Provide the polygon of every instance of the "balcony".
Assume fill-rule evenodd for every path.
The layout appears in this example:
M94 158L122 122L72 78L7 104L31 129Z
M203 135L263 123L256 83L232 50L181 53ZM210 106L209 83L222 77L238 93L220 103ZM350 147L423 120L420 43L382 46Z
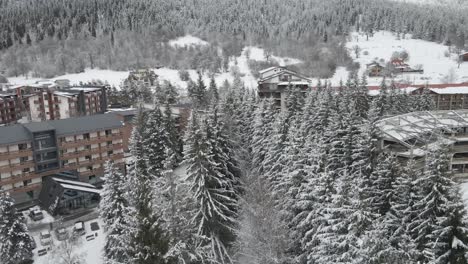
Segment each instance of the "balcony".
M13 151L0 153L0 160L10 159L22 157L27 156L32 156L32 149L27 149L23 150Z
M117 134L112 134L108 136L104 136L96 137L88 139L83 139L74 141L66 142L61 142L60 145L61 148L70 148L77 147L85 145L97 144L100 143L113 140L122 139L122 133L115 133Z
M38 178L38 177L34 172L30 172L28 173L24 173L17 175L12 176L8 178L1 179L0 182L0 186L11 184L28 180L36 178Z
M0 167L0 172L11 172L17 170L22 170L25 168L30 168L35 166L34 161L30 160L31 161L22 162L15 164L5 165Z

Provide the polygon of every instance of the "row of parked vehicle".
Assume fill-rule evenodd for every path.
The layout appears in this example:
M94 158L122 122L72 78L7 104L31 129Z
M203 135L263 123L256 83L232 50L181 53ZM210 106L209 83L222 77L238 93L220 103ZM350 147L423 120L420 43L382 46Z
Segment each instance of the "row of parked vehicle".
M63 241L67 239L71 239L86 235L85 225L83 221L79 221L74 224L71 234L71 238L69 233L66 229L62 227L55 229L55 236L58 241ZM40 243L44 248L38 250L38 255L41 256L46 255L48 250L50 250L51 246L53 243L53 238L51 233L48 229L44 231L40 232L39 239L40 239ZM94 232L100 229L98 222L91 222L90 225L90 231ZM93 240L95 237L94 233L85 237L87 241Z

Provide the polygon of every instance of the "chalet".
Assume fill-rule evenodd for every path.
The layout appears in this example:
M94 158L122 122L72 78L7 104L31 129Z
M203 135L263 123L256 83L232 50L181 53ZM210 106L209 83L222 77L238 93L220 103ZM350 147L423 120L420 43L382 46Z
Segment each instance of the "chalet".
M468 52L464 52L466 53L462 53L460 56L461 61L468 62Z
M385 67L378 62L374 61L366 65L367 67L367 72L370 78L371 77L377 77L382 76L384 75L384 71Z
M396 71L399 72L403 72L407 71L412 70L410 66L401 59L392 59L391 62L391 64Z
M391 60L390 64L394 71L392 72L396 74L401 73L421 73L425 72L421 69L414 69L409 66L403 59L396 58Z
M311 79L301 74L286 68L277 66L279 67L271 67L263 70L259 72L260 76L258 83L258 93L260 98L274 98L277 105L283 108L285 107L284 103L286 95L286 91L288 87L299 87L305 91L312 86Z

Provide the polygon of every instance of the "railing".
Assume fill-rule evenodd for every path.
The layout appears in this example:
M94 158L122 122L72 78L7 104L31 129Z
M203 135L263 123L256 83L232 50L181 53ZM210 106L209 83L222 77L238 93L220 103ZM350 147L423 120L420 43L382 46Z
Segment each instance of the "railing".
M19 182L36 178L39 178L59 173L65 171L77 170L80 168L85 167L90 165L101 164L101 167L107 160L118 160L124 158L124 154L119 152L118 154L114 154L110 156L78 163L78 164L74 163L73 165L66 165L61 168L54 169L39 173L34 172L24 173L0 180L0 186L2 186ZM94 174L100 171L98 170L102 170L101 168L92 170ZM85 172L79 173L80 177L84 173L89 173L89 171Z
M30 161L22 162L16 164L12 164L6 165L0 167L0 172L8 172L17 170L21 170L25 168L27 168L34 167L35 165L33 161L31 159Z
M100 143L112 140L115 140L122 139L122 133L115 133L117 134L112 134L108 136L104 136L96 137L88 139L84 139L68 142L61 142L60 145L61 148L65 148L78 147L84 145L88 145Z
M0 153L0 160L7 159L5 158L10 159L26 156L32 156L32 149L28 149L24 150L20 150L16 151L4 152Z

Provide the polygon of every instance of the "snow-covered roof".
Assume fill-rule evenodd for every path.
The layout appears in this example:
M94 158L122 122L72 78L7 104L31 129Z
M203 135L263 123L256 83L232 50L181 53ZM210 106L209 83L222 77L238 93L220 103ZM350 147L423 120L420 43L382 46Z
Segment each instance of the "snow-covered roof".
M90 92L95 91L99 91L103 88L97 87L72 87L67 89L70 89L68 90L81 91Z
M411 139L415 139L427 137L427 135L439 135L441 131L445 131L450 132L458 128L468 127L468 110L447 110L445 111L430 111L414 112L397 116L384 119L377 122L377 126L380 130L383 138L403 143Z
M99 189L86 187L75 185L60 183L60 184L63 188L68 189L85 192L100 194L102 192Z
M308 85L312 84L310 82L300 81L293 81L289 82L281 82L277 84L279 85Z
M261 74L268 72L277 68L281 68L277 66L273 66L275 67L270 67L259 71L260 75Z
M438 94L468 94L468 85L465 87L456 87L438 88L430 88L428 89Z
M52 179L57 182L62 183L76 185L82 186L84 187L95 188L95 186L91 184L83 182L70 180L60 179L62 178L53 177Z

